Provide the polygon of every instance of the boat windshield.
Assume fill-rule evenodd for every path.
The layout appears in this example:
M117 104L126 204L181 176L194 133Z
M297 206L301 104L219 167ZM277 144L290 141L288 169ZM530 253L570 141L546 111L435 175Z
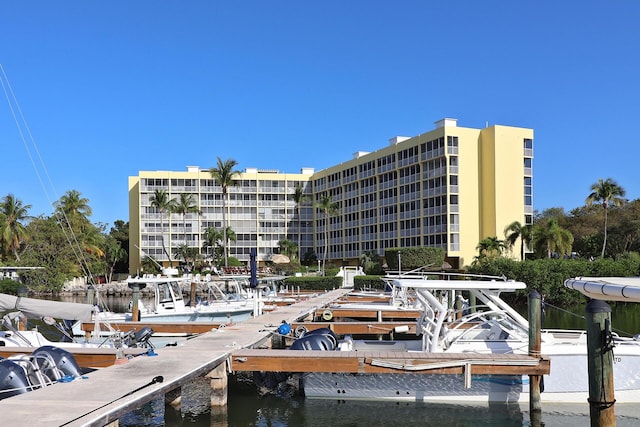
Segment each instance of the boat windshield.
M157 285L158 289L159 300L162 304L162 302L171 302L175 299L182 299L182 293L178 282L172 281L170 282L164 282Z

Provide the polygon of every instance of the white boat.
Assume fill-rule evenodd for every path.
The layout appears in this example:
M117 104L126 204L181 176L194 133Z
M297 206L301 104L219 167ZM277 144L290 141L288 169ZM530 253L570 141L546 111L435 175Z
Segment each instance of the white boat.
M148 286L152 287L154 295L154 301L152 306L148 307L138 301L139 319L149 323L159 322L208 322L231 323L240 322L248 319L254 311L251 301L235 299L225 294L218 288L216 293L216 285L211 283L209 289L209 298L197 301L193 307L184 298L180 284L182 279L174 277L153 277L131 278L126 280L129 287L142 289ZM123 313L101 312L94 315L94 321L100 323L132 321L132 313Z
M135 332L112 331L94 340L84 337L74 337L67 322L89 320L94 306L87 304L71 303L43 300L0 294L0 310L5 311L17 308L21 310L7 313L2 318L3 330L0 330L0 399L13 395L11 384L16 385L15 381L28 385L28 389L17 390L17 394L47 385L58 379L59 375L47 358L53 357L65 364L69 363L93 369L112 365L117 360L152 352L154 347L150 340L154 331L147 327ZM55 329L59 336L59 340L53 341L47 338L37 326L27 330L27 319L38 319L47 324L41 328Z
M411 289L422 307L423 315L418 321L417 334L420 339L393 342L360 341L347 338L334 344L337 350L389 350L393 343L393 350L467 354L472 361L475 354L528 354L528 321L500 297L500 293L526 288L525 283L502 280L435 280L398 278L394 282L394 286ZM461 375L444 375L414 372L419 367L398 365L398 374L379 374L305 373L302 382L305 396L313 398L327 398L406 401L508 403L529 401L529 382L527 376L489 375L472 375L470 383ZM542 330L541 353L551 359L551 373L544 376L544 391L541 395L542 402L571 403L586 403L588 398L587 348L586 332L570 330ZM640 403L640 342L635 339L614 336L615 348L614 384L616 403ZM466 295L478 304L457 311L442 299L444 294L448 294L447 301L452 301L459 295ZM297 340L309 340L297 346L304 349L331 349L333 339L327 338L322 346L315 347L313 335L307 335Z
M281 284L286 278L286 276L272 276L256 277L256 287L251 287L250 283L250 279L242 276L234 276L224 279L223 287L225 292L246 299L257 300L259 299L262 305L288 305L297 302L297 299L291 296L285 296L282 291L278 289L278 284Z
M12 322L19 323L24 321L23 313L19 312L14 312L4 315L2 324L5 329L0 331L0 346L3 352L7 350L24 347L33 348L45 346L55 346L72 352L77 349L114 349L139 347L140 348L153 348L149 340L154 332L148 328L141 330L140 335L132 332L113 331L98 340L92 340L76 337L59 322L50 317L45 317L44 321L60 333L61 341L50 341L37 327L26 330L19 330Z
M95 310L94 306L89 304L53 301L4 294L0 294L0 312L9 312L2 317L2 324L5 330L0 330L0 347L30 347L55 346L72 351L79 348L101 348L152 347L148 340L154 331L147 328L135 334L131 332L110 331L97 341L91 341L75 338L71 328L67 328L63 322L75 322L79 324L84 321L90 321ZM48 339L36 328L21 331L20 324L26 325L27 319L40 319L59 332L61 340L57 341L52 341Z

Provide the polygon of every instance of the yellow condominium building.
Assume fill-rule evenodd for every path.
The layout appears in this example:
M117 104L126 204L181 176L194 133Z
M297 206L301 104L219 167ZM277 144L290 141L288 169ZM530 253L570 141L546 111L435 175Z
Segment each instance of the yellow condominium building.
M228 187L228 200L223 204L221 188L207 170L189 166L186 172L160 171L145 171L129 179L130 227L130 273L140 273L142 256L149 255L167 267L170 253L173 265L177 265L176 248L187 246L198 249L206 259L211 248L207 243L207 228L222 230L224 220L237 239L229 244L229 255L248 262L252 248L256 250L258 262L269 261L279 250L279 241L286 239L297 244L299 257L312 252L321 260L325 250L326 218L314 207L327 195L338 207L329 217L329 243L327 260L337 265L356 264L360 254L371 251L383 255L386 248L427 246L445 248L448 262L456 269L470 264L477 253L476 247L483 238L495 236L504 240L504 228L515 221L531 225L533 212L532 188L533 129L495 125L480 129L457 127L457 120L445 118L437 122L434 130L412 137L393 137L387 147L371 152L356 152L351 160L318 172L304 167L298 175L248 168L237 176L236 185ZM170 213L158 208L152 201L158 190L175 199L187 194L198 212ZM295 201L296 186L305 196L300 204Z

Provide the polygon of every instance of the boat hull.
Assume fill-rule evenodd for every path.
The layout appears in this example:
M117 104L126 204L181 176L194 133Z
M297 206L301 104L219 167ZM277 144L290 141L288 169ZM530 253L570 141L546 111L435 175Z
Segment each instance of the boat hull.
M311 398L406 401L418 402L475 403L525 403L529 401L529 378L525 376L493 375L472 375L470 386L466 388L464 375L401 372L397 374L306 373L302 377L302 386L305 396ZM589 391L586 353L568 353L551 355L551 374L543 377L544 390L541 394L541 402L572 403L584 403L588 401ZM640 355L631 348L621 347L614 359L615 402L622 404L640 403L640 373L637 369L640 364Z
M248 308L244 310L236 310L232 312L224 311L198 311L179 313L158 313L142 314L139 320L144 321L149 323L190 322L228 323L235 323L244 321L250 318L253 312L253 308ZM131 314L127 314L124 318L125 321L132 321Z

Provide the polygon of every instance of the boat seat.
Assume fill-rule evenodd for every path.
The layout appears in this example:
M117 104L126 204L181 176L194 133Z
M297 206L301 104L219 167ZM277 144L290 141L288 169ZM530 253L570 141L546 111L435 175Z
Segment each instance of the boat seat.
M490 341L507 339L508 335L508 334L497 322L491 321L491 327L488 332L485 339Z

